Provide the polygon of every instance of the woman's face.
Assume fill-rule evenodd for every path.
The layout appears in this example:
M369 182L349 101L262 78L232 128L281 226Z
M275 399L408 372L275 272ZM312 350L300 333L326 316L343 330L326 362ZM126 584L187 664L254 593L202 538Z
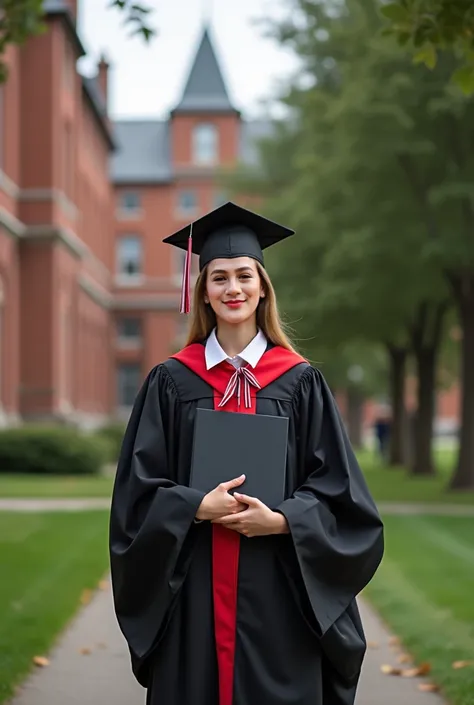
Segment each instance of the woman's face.
M206 286L205 300L212 308L216 315L217 319L229 324L240 324L255 316L257 307L261 297L265 296L255 260L249 257L241 257L233 259L227 259L223 258L212 260L208 267Z

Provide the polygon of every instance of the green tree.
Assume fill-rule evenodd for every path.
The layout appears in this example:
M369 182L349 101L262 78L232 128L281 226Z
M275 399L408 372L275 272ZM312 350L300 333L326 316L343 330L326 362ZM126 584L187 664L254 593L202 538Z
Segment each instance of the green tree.
M0 17L0 82L5 81L7 77L7 68L2 58L9 45L21 45L30 37L40 33L45 29L44 21L43 0L3 0L1 4ZM132 34L141 34L147 42L156 32L148 21L151 10L141 3L131 0L110 0L109 6L124 13L125 22L130 28Z
M434 374L441 337L441 325L449 298L455 292L458 311L469 306L470 288L457 286L473 269L469 243L470 196L472 180L470 154L459 153L459 142L468 137L472 116L472 103L447 84L452 67L445 59L433 74L411 64L399 49L382 37L378 3L373 0L340 2L299 0L292 3L292 19L278 27L279 40L291 44L302 59L310 89L294 90L289 98L294 110L295 144L288 162L289 184L277 192L278 182L274 182L274 209L306 235L299 251L300 266L290 264L290 253L281 256L285 272L305 283L304 292L317 330L331 336L339 327L339 335L385 341L392 362L395 408L402 406L401 384L409 350L415 349L419 369L430 367L430 375L420 375L417 426L426 430L416 436L422 439L425 454L417 468L431 470L430 447L434 397ZM454 486L468 486L473 482L474 452L466 435L474 425L467 400L474 398L474 388L464 370L464 432ZM282 169L275 169L276 150L273 146L273 165L265 192L271 192L274 172L281 175ZM396 437L401 440L404 422L398 413ZM463 356L466 361L470 349L464 336ZM461 317L463 327L469 324L469 316Z
M410 246L416 246L415 233L408 238L410 220L402 222L397 210L407 215L401 185L392 179L392 188L402 199L389 202L393 213L387 209L387 199L377 199L373 181L369 181L372 193L365 191L365 169L363 156L358 169L358 188L354 183L354 175L341 172L341 160L347 152L347 126L357 118L356 111L360 108L359 97L355 106L351 97L319 88L315 91L292 99L300 102L302 116L297 129L278 126L275 139L262 143L258 171L240 173L233 183L236 190L257 193L264 198L268 215L296 226L298 236L269 255L268 259L284 310L295 325L299 343L309 349L309 356L330 371L332 381L347 392L349 422L357 415L350 412L362 398L361 391L381 391L380 374L376 375L378 386L374 386L373 372L380 369L380 343L383 339L390 364L390 385L394 411L394 440L392 458L394 465L405 460L406 425L403 388L411 331L414 326L413 311L419 301L422 306L434 283L418 275L417 256L410 254ZM424 459L416 465L425 471L431 470L430 454L431 424L423 436ZM432 423L434 402L434 386L429 399L424 394L423 416ZM353 384L350 369L358 369L363 373L364 385ZM334 114L345 110L345 118L334 124ZM363 152L374 150L374 144L360 144ZM400 294L393 296L401 278L405 282ZM407 255L413 268L411 278L407 270ZM379 183L385 184L385 173L380 172ZM371 223L367 222L367 208L371 208ZM370 354L359 354L363 346ZM304 101L315 103L310 110Z
M345 138L347 162L340 160L334 169L343 188L350 186L367 225L377 223L373 218L385 208L387 217L398 218L399 230L410 236L409 255L423 257L412 276L424 277L427 263L436 265L454 299L463 332L462 347L462 370L463 392L461 445L457 469L453 477L452 486L458 488L474 486L474 367L474 255L473 246L474 206L472 196L474 165L471 147L471 127L474 116L474 102L461 94L447 82L453 66L449 57L440 62L435 72L427 73L418 67L410 67L388 42L383 44L373 25L379 4L371 0L363 2L347 1L339 12L335 12L334 3L316 4L301 1L296 4L308 20L304 31L300 17L294 30L297 41L304 34L299 53L314 63L333 67L333 81L342 95L352 96L356 109L348 112L344 106L333 113L336 123L345 125L343 133L338 132L339 143ZM285 25L282 35L292 39ZM340 177L343 172L349 176L347 184ZM403 282L408 282L410 271L408 266ZM313 125L317 123L317 115L313 113ZM330 184L327 177L321 186ZM344 210L349 202L344 199Z
M474 6L471 0L397 0L381 6L381 13L391 22L386 33L394 35L402 46L408 46L414 54L415 61L425 63L430 69L435 67L439 53L449 51L459 59L459 66L454 74L455 81L467 95L474 91Z

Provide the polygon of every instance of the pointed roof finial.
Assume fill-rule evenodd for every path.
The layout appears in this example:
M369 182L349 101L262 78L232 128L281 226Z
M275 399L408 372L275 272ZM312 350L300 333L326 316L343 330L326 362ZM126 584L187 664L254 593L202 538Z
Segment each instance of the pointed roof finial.
M173 112L237 112L230 100L225 83L215 51L211 41L209 27L206 26L183 92L181 100Z

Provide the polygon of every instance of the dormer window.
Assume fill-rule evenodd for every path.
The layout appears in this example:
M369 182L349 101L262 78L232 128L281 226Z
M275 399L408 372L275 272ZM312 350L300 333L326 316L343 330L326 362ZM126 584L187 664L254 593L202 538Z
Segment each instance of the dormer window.
M219 151L219 137L217 127L210 123L203 123L198 125L194 128L192 149L193 157L193 162L198 165L212 165L218 163Z

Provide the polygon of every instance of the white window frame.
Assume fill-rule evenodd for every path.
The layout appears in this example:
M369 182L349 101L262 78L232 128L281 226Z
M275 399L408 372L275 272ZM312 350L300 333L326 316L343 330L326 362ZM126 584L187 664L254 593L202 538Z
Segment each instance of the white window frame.
M117 344L120 349L134 349L141 348L143 343L143 319L139 316L120 316L116 321L117 328L116 333ZM139 325L138 335L130 336L121 335L119 328L120 323L125 320L131 320L138 321Z
M142 284L144 280L143 267L144 262L143 239L141 235L135 234L123 234L117 236L116 243L116 282L121 286L134 286ZM130 272L122 271L122 264L125 258L121 256L120 246L126 239L134 240L140 244L139 257L139 271L135 272Z
M207 122L198 124L194 127L192 135L192 159L194 164L201 166L211 166L216 165L219 161L219 132L215 124Z
M116 206L116 210L117 218L121 220L135 220L141 218L143 214L142 205L142 195L138 190L128 189L118 193L118 202ZM137 199L137 205L130 207L123 204L124 197L133 194Z
M140 362L119 362L116 369L117 408L122 409L128 409L132 407L136 396L139 390L141 381L141 366ZM121 370L125 367L134 367L138 368L136 391L134 395L134 399L124 400L131 403L123 403L124 401L121 396L122 391L125 386L120 378Z

